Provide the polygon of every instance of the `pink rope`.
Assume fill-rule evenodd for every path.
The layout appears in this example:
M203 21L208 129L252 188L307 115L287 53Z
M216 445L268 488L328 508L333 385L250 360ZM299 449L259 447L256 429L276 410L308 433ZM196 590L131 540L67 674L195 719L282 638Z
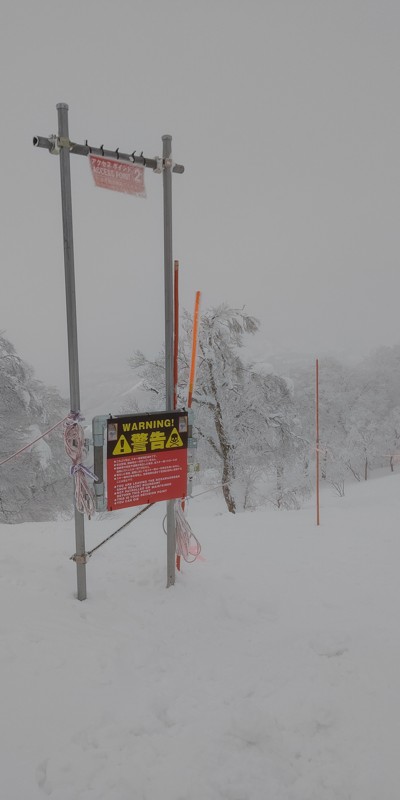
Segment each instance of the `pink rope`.
M182 509L182 505L179 499L175 504L176 541L176 554L184 559L188 563L192 563L200 556L201 550L201 546L198 540L194 534L186 518Z
M56 428L62 424L67 420L69 415L68 415L53 426L36 439L19 450L13 454L9 456L4 460L0 462L0 467L6 463L15 457L31 447L43 438L50 433Z
M90 520L95 510L95 506L93 493L88 484L87 479L98 480L91 470L84 466L82 462L86 454L84 431L80 423L83 419L79 412L71 413L66 420L64 428L64 442L65 450L72 462L70 469L70 474L74 477L75 483L75 502L76 508L80 513L86 514Z

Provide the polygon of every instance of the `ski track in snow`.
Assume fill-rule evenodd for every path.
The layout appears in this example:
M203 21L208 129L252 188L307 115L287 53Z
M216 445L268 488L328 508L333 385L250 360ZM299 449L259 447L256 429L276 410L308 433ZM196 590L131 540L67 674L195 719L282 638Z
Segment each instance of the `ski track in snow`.
M166 591L166 540L161 528L164 507L156 507L96 553L87 565L89 599L81 604L75 598L75 569L69 559L73 549L73 522L1 526L0 586L1 598L1 797L5 800L308 800L398 800L397 759L400 714L398 617L399 601L399 475L393 475L351 488L345 498L324 494L319 529L312 505L298 512L262 512L228 515L211 494L189 504L189 520L203 547L204 561L185 566L174 587ZM131 514L130 510L86 526L88 550Z

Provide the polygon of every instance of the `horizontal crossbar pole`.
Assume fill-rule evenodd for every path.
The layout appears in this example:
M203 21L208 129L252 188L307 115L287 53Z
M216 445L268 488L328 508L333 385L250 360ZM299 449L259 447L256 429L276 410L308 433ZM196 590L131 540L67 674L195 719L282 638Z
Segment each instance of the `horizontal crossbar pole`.
M114 150L107 150L102 147L98 148L90 146L87 144L79 144L69 141L68 146L70 153L80 155L87 156L91 154L96 156L117 159L124 162L133 163L155 170L159 168L159 162L157 158L146 158L143 154L137 155L136 152L130 154L124 153ZM55 150L56 140L52 137L33 136L33 145L37 147L46 149L50 152ZM184 171L184 166L178 164L172 163L172 172L182 174ZM61 146L65 146L61 141Z

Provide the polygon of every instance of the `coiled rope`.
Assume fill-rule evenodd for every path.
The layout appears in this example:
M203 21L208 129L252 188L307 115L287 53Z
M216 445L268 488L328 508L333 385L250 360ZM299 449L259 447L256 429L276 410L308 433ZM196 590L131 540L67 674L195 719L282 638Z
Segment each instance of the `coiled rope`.
M193 563L201 553L201 546L198 540L194 534L182 508L182 504L179 499L175 504L176 545L176 554L182 557L186 563Z
M71 412L66 419L64 425L64 444L66 452L73 462L70 468L70 475L74 477L75 481L75 506L79 513L86 514L90 520L95 510L95 504L93 490L88 486L87 478L97 481L98 479L91 470L84 466L82 462L86 454L84 430L80 423L83 419L78 411L75 413Z

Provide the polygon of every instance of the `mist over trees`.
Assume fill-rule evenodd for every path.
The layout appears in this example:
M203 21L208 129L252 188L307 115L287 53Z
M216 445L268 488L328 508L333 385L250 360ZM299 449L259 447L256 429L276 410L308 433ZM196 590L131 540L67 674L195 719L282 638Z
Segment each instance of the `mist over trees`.
M368 479L372 471L384 467L393 471L400 456L400 345L392 347L382 347L360 363L352 366L342 364L333 358L327 358L320 361L319 378L320 414L320 456L321 478L331 484L339 494L344 494L346 481L351 479L359 481ZM305 435L310 441L315 440L315 383L314 364L306 368L295 368L290 372L296 386L296 402Z
M263 504L289 509L298 508L303 500L313 489L315 478L315 362L285 365L285 374L279 374L281 369L263 369L243 357L245 340L259 332L259 322L243 311L222 305L203 313L200 321L197 371L193 405L196 432L199 442L198 457L201 467L201 480L220 485L229 512L254 508ZM320 359L320 457L321 479L343 496L347 480L367 480L373 470L384 467L393 471L400 456L400 346L381 348L360 363L351 367L332 358ZM162 409L164 404L164 353L151 360L138 350L129 362L140 378L149 398L148 410ZM191 352L192 318L184 312L179 353L178 407L185 407Z
M229 511L250 510L267 504L279 509L297 509L315 486L315 361L277 361L276 365L261 367L249 360L247 346L253 337L259 335L259 322L244 310L222 305L203 312L200 321L196 380L193 402L195 434L198 440L199 483L220 488ZM400 345L380 348L358 364L350 366L332 358L322 358L319 363L320 429L320 464L321 480L339 494L344 496L347 482L368 480L374 470L384 468L393 472L400 462ZM0 522L13 523L31 520L49 520L73 510L69 462L64 450L62 433L59 427L31 448L0 467ZM35 379L32 369L19 357L11 343L0 333L0 462L17 451L68 414L68 406L56 390ZM165 410L164 352L151 359L141 351L136 351L129 364L141 380L141 398L125 411ZM192 341L192 316L182 312L179 358L178 408L186 408Z
M0 522L13 523L31 520L54 520L59 513L71 511L72 505L71 486L68 471L68 460L65 454L61 429L57 429L28 450L0 467ZM4 336L0 334L0 462L26 445L68 414L68 407L55 388L46 386L34 378L33 371L17 354L13 346Z
M193 398L193 408L195 415L195 431L199 441L199 460L211 480L220 485L228 510L233 513L240 509L254 507L267 499L267 489L270 501L279 507L291 507L297 503L307 481L301 469L303 444L295 411L291 386L285 378L269 372L264 373L241 357L245 336L253 336L259 329L258 320L243 311L222 305L203 313L200 320L196 382ZM143 381L143 387L153 398L152 411L164 405L164 362L163 353L151 361L138 350L129 363ZM179 352L179 369L178 404L183 408L186 404L191 349L192 318L184 312Z

